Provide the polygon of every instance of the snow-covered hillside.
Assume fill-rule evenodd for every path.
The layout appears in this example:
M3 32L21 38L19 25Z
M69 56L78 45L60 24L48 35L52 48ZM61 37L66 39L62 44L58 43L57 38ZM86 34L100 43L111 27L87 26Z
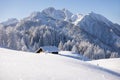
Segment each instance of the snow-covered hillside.
M110 70L101 68L97 66L92 65L83 61L67 57L58 55L50 54L44 54L46 53L40 54L29 53L27 52L16 51L0 48L0 80L120 80L120 74L116 72L114 72ZM119 63L118 64L119 66Z

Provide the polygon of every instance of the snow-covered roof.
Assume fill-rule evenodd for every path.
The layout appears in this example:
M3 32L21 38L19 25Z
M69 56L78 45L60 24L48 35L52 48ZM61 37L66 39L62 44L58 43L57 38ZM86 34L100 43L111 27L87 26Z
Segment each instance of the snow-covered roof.
M45 52L58 52L59 51L57 47L55 46L44 46L39 48L41 49Z

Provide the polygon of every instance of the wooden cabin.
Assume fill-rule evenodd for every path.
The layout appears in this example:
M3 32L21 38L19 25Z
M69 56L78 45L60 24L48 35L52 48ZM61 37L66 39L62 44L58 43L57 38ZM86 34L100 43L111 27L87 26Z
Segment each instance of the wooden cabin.
M58 54L58 50L59 51L57 47L55 46L42 46L44 47L40 47L36 52L36 53L40 53L42 52L49 53Z

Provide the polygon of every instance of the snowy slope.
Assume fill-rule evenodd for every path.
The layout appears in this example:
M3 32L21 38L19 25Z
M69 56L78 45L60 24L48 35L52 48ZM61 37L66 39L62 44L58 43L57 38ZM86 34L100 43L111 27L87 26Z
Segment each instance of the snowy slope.
M110 69L119 73L120 73L120 58L113 58L109 59L103 59L99 60L87 61L92 64L97 65L104 68Z
M120 80L120 74L113 72L109 70L100 68L76 59L66 57L58 55L50 54L37 54L25 52L16 51L4 49L0 48L0 80L68 80L66 79L71 80Z
M76 59L86 61L88 61L91 60L86 57L80 54L75 53L71 51L61 51L60 50L59 55L67 57Z

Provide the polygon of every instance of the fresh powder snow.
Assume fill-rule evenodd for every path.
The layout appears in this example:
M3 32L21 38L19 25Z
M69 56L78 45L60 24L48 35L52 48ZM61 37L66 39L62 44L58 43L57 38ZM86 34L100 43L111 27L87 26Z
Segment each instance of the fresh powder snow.
M109 59L102 59L98 60L88 61L90 63L98 66L112 70L119 73L120 75L120 58L113 58Z
M68 57L52 54L44 54L46 53L41 54L37 54L28 52L25 52L10 50L2 48L0 48L0 80L68 80L66 79L71 80L120 80L120 74L116 72L114 72L110 70L101 68L98 66L92 65L83 61L76 59Z

